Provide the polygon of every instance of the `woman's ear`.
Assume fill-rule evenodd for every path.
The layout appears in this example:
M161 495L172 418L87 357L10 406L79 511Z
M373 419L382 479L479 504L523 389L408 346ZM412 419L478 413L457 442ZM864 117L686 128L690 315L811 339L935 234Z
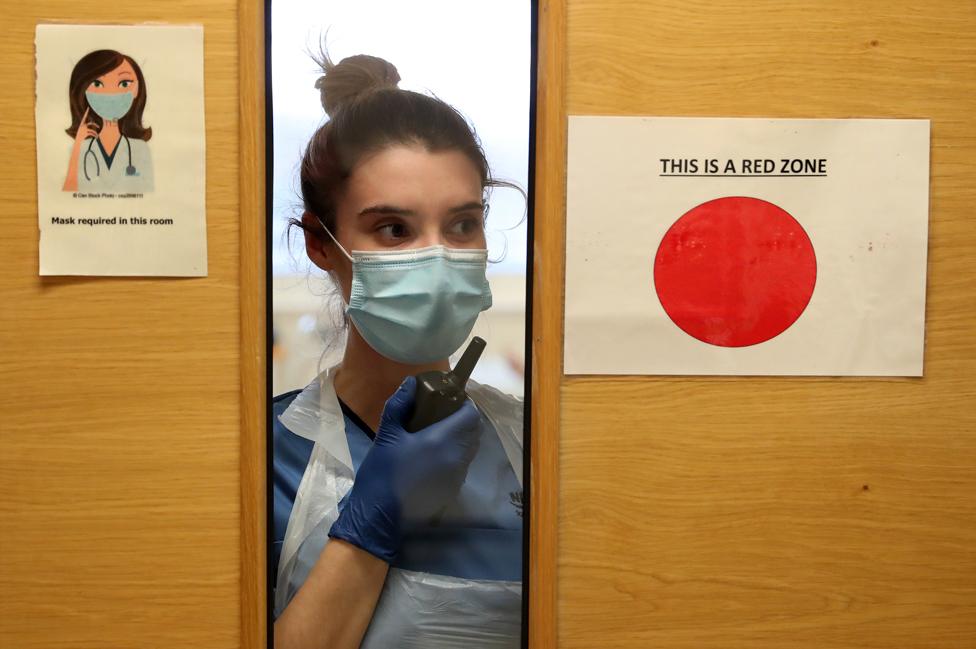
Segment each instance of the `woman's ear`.
M336 270L336 266L334 262L334 257L337 253L333 244L324 237L319 237L315 233L322 230L322 226L312 214L304 212L302 216L302 220L306 251L308 256L315 265L321 269L328 272Z

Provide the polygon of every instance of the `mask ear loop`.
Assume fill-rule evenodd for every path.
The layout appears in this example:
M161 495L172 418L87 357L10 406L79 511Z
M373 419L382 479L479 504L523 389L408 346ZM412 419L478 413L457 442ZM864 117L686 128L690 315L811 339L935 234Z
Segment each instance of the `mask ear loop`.
M329 229L322 221L318 215L315 215L316 220L319 222L322 228L343 254L351 263L354 263L353 259L333 235ZM346 301L340 289L340 283L336 276L331 273L329 273L334 283L344 307L344 311L348 309L349 305Z
M320 218L316 214L316 219L320 224L326 233L335 244L342 252L347 259L351 262L353 262L353 259L344 248L337 240L333 235L329 229L324 224Z

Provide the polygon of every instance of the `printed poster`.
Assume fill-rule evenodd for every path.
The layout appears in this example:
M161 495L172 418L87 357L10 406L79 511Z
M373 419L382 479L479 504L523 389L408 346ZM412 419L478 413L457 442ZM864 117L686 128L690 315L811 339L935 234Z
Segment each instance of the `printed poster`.
M929 172L929 120L603 117L570 117L568 151L567 237L564 364L566 374L922 376L923 364Z
M203 276L207 274L205 199L205 140L203 80L203 30L201 26L127 26L47 24L36 28L36 123L40 275L102 275Z

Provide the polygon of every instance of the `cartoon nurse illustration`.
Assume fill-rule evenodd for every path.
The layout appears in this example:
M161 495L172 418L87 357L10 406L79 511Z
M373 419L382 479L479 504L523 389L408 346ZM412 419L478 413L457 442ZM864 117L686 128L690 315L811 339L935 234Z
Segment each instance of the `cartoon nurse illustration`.
M83 191L143 193L153 191L153 167L148 143L153 130L142 125L142 117L147 95L145 79L139 66L132 58L114 50L98 50L85 55L74 67L68 84L72 125L65 132L74 139L63 191Z

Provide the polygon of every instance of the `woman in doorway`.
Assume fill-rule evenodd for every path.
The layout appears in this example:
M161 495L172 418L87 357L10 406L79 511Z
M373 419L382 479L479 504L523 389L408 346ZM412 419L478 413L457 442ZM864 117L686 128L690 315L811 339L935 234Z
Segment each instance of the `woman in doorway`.
M291 222L303 230L308 258L331 277L344 301L348 328L342 360L305 388L280 396L274 402L274 476L275 644L278 649L425 647L518 647L521 635L522 520L520 495L522 488L522 403L486 386L468 382L469 401L454 414L412 434L404 428L414 404L415 374L448 368L448 358L465 342L480 312L491 306L484 225L487 188L506 184L492 179L481 145L462 115L437 98L399 89L396 67L381 59L360 54L335 65L322 56L323 77L317 82L329 120L311 137L301 165L302 218Z

